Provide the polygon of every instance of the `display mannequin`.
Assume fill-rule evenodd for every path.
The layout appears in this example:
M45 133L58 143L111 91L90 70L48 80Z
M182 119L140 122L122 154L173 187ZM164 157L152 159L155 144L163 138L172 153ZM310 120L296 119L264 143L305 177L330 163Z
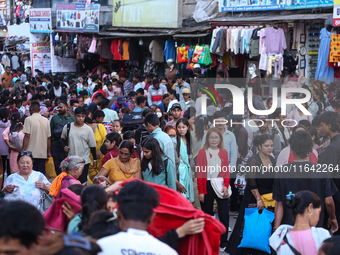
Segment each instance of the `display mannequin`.
M253 94L255 95L260 95L258 96L262 97L261 85L260 78L257 76L256 71L257 69L255 64L251 63L249 66L248 71L250 76L249 77L248 87L252 87L253 89Z
M169 83L171 83L173 79L174 79L177 72L177 69L175 67L175 63L173 59L168 59L167 63L168 67L165 71L166 78L167 78Z

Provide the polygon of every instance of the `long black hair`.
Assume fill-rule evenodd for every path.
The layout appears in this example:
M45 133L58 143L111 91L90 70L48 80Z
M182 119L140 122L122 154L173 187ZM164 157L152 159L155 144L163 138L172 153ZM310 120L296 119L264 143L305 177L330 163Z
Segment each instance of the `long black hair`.
M82 191L81 196L81 203L82 207L81 214L81 221L78 226L79 230L81 231L86 229L90 218L93 213L102 209L106 209L107 202L108 200L108 196L104 188L98 185L90 185L92 186L88 186Z
M203 139L204 135L204 129L209 123L209 122L208 118L204 118L203 115L200 115L199 117L198 115L195 124L195 133L197 140L197 141L201 141Z
M10 117L11 122L10 131L11 132L15 131L15 128L16 124L20 122L20 114L18 113L13 113Z
M162 156L166 156L165 155L160 147L158 140L152 137L149 137L142 142L142 147L146 148L148 150L152 151L152 159L148 159L144 156L141 162L141 169L144 173L148 167L148 165L151 161L152 170L151 168L152 176L159 175L164 170L162 166L163 166L163 161Z
M182 123L189 128L188 129L187 132L185 136L187 143L187 149L188 155L191 155L190 137L190 125L187 119L185 118L181 118L177 121L176 125L176 129L178 130L178 126L181 122ZM180 154L181 137L178 131L177 136L177 152L179 156Z
M7 123L9 115L9 110L6 108L1 108L0 111L0 119L3 123Z

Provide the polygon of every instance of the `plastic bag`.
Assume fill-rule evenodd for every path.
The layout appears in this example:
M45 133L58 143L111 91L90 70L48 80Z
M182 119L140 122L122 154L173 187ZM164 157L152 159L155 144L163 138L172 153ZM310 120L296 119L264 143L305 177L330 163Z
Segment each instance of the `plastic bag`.
M206 65L206 66L211 64L212 63L213 63L210 53L210 49L209 46L203 46L203 51L199 60L198 61L199 64Z
M245 220L243 233L243 237L241 243L237 248L250 248L260 250L266 252L270 254L271 252L269 245L269 239L271 235L272 227L271 223L272 223L275 217L275 214L265 209L264 208L260 214L258 208L245 208L245 213L244 220Z
M196 45L195 48L192 60L194 63L198 63L201 58L201 56L203 53L205 49L204 46L202 46Z
M22 200L22 199L19 186L15 186L14 191L11 193L7 193L4 198L5 200L10 201L15 201Z
M45 164L46 174L46 176L48 180L54 178L58 177L57 176L55 171L54 160L53 162L53 157L49 157Z
M176 51L177 55L177 61L175 62L180 63L187 63L188 61L188 56L189 46L187 46L183 44L182 45L181 47L177 47Z
M195 47L190 47L188 54L188 61L186 69L187 67L187 69L192 70L194 69L194 64L196 64L192 62L192 58L194 53Z
M11 134L9 136L10 141L12 146L16 147L19 150L17 151L21 151L23 143L23 139L20 138L20 136L19 132L11 132Z

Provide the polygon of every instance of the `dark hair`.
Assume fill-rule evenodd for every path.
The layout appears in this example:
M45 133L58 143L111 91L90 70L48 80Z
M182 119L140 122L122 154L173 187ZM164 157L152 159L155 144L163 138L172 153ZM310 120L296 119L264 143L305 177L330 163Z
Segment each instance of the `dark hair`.
M272 97L268 97L266 101L267 106L269 103L270 102L274 99Z
M162 97L162 101L166 98L171 96L168 95L170 94L164 94Z
M310 135L308 132L300 130L301 131L297 131L292 134L289 140L289 143L292 151L296 154L301 158L306 158L311 151L312 153L313 143Z
M78 103L79 105L79 101L76 99L71 99L70 102L70 106L74 106L73 105Z
M143 147L152 152L152 160L150 159L146 159L146 157L143 157L141 163L141 169L144 173L148 167L148 165L151 161L152 168L151 170L153 178L153 176L161 174L165 167L163 162L163 158L161 157L165 156L159 144L158 140L152 137L149 137L142 141L142 147Z
M153 79L153 85L158 84L160 83L158 79Z
M133 91L130 91L129 94L130 99L131 98L137 95L137 92Z
M124 74L119 74L119 78L126 78L128 77Z
M277 108L272 115L272 116L274 119L278 119L281 114L281 108ZM251 115L250 116L254 115L254 114L250 112Z
M258 149L258 146L260 146L266 142L268 140L272 140L273 142L273 137L271 135L267 134L262 134L264 135L257 135L255 138L254 136L253 143Z
M123 136L123 140L126 140L135 139L135 135L133 131L128 131L124 132Z
M185 118L180 118L176 123L176 129L178 130L178 125L181 123L188 127L187 134L186 132L185 136L187 143L186 148L187 146L187 151L188 155L191 155L190 137L190 125L187 119ZM180 154L181 138L179 133L178 131L177 135L177 152L179 156L180 156Z
M86 186L84 186L81 184L74 184L67 187L67 189L68 189L77 195L80 196L82 192L85 187Z
M0 118L3 123L7 123L9 115L9 111L8 109L4 107L5 108L0 108Z
M143 93L145 93L143 88L140 88L136 91L138 95L138 93L139 93L143 95L145 94Z
M308 131L308 130L304 125L300 124L296 125L292 130L292 133L296 132L297 129L301 129L301 128L305 130L307 133Z
M91 77L91 79L93 82L97 80L98 78L99 80L99 78L98 74L93 74Z
M340 132L340 114L337 112L333 112L327 111L329 112L322 113L319 120L320 122L324 122L326 125L328 124L332 125L331 126L330 130L333 132Z
M335 109L339 109L340 107L340 101L333 101L332 103L332 107Z
M93 120L95 120L97 118L105 117L105 113L101 110L96 110L93 115Z
M320 115L318 115L314 117L312 121L312 126L315 127L319 127L320 125Z
M295 219L298 214L304 214L305 211L310 204L312 204L314 209L315 208L320 208L321 206L321 201L319 197L314 193L312 192L307 190L303 190L289 196L289 198L286 198L287 202L287 207L291 209L292 209L293 215Z
M319 251L322 251L325 255L329 255L340 254L340 236L333 236L323 241L319 249Z
M104 97L102 93L97 93L94 98L95 99L104 99Z
M155 106L157 107L155 108L160 110L162 114L161 118L159 118L160 120L160 122L165 121L164 117L164 113L161 107L159 106ZM156 116L157 116L157 115L156 114Z
M145 125L149 124L148 123L152 125L153 126L159 126L160 124L159 118L154 113L150 113L146 115L144 121Z
M301 120L300 120L298 124L305 126L307 128L311 126L311 122L309 120L303 119Z
M183 76L180 74L176 74L175 76L175 80L176 79L182 78L183 80Z
M139 79L140 82L141 79L141 75L139 73L135 73L133 77Z
M40 105L38 101L31 101L30 107L33 111L34 113L38 113L40 110Z
M42 236L45 223L42 215L35 207L28 203L21 201L10 201L12 202L2 203L0 213L0 218L2 219L0 231L0 239L16 239L24 246L29 249L33 244L38 242L39 236Z
M10 119L11 121L10 132L13 132L15 129L16 124L20 122L20 114L18 113L13 113L12 115L11 113ZM0 112L1 114L1 110Z
M108 196L104 188L98 185L90 185L92 186L88 186L82 191L81 196L81 203L82 207L81 212L81 221L78 226L79 230L81 231L86 229L87 227L88 222L92 214L97 211L101 209L105 209L107 204L108 198Z
M145 102L146 101L146 97L144 96L139 96L136 98L136 102L138 106L139 105Z
M142 117L145 118L146 115L153 112L152 111L150 108L146 108L148 109L144 109L142 113Z
M131 220L145 222L152 216L153 210L155 208L159 205L159 195L157 191L152 187L143 182L138 180L134 180L126 184L120 191L117 198L117 201L119 205L118 209L121 213L125 220Z
M209 122L208 118L203 117L203 115L198 115L195 122L195 134L197 141L201 141L203 139L204 135L204 127L208 125L209 123Z
M317 95L318 96L319 96L321 102L323 102L325 106L325 102L323 90L322 88L321 90L322 86L321 84L320 89L316 89L312 91Z
M116 234L120 231L119 228L118 222L115 218L115 220L110 220L113 218L113 214L105 210L99 210L92 214L88 223L88 226L84 233L87 235L92 237L90 238L98 239L106 237L112 235Z
M176 91L175 90L171 90L170 89L169 94L172 95L176 96Z
M112 83L119 81L115 78L114 78L110 81L112 81Z
M222 111L216 111L213 115L213 119L221 118L222 117L226 118L226 114Z
M134 151L134 146L132 142L127 140L124 140L120 143L119 148L120 149L125 148L129 150L130 154L132 155Z
M115 132L112 132L106 135L106 139L112 143L115 142L115 144L118 148L119 146L122 141L121 135Z
M114 120L113 123L115 122L119 122L121 128L122 127L123 129L123 122L120 120Z
M109 100L105 98L106 99L104 99L100 102L100 106L102 109L107 108L108 108L110 101Z
M85 116L84 123L89 124L93 124L93 119L89 118L91 117Z
M311 126L307 128L310 135L315 137L314 139L314 143L318 145L319 145L321 144L319 138L317 134L317 129L315 127Z
M84 107L78 107L74 110L74 114L77 115L77 114L86 115L86 111Z
M124 108L119 108L121 109L117 110L124 114L126 113L130 113L133 111L128 107L122 107Z

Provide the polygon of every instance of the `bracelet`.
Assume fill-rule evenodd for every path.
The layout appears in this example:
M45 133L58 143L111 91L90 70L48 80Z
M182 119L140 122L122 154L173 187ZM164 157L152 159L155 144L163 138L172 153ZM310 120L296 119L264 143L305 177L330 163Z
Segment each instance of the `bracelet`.
M262 202L262 200L258 200L260 201L257 201L257 203Z

